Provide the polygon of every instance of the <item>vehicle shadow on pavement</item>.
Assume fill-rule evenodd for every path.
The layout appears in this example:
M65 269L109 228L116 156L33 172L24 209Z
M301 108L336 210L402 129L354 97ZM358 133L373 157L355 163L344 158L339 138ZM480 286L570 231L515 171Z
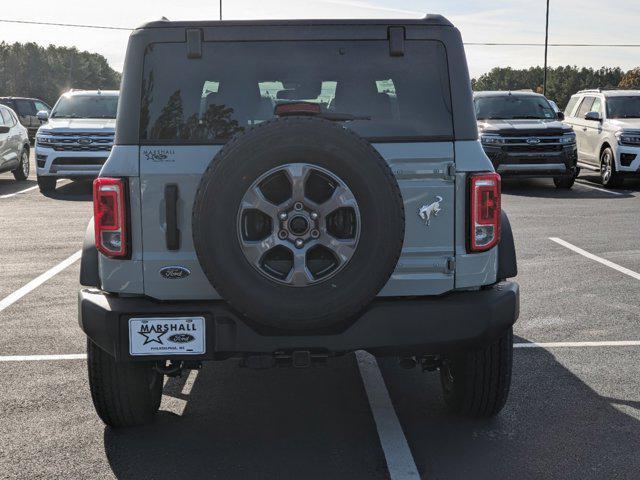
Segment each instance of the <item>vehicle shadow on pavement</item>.
M11 194L21 191L34 186L37 184L35 180L30 180L16 181L11 173L6 176L0 174L0 196Z
M75 180L65 184L57 186L56 190L51 193L44 194L46 197L57 200L72 201L92 201L92 180L86 180Z
M170 379L165 386L162 410L156 423L151 426L125 430L104 429L104 440L106 455L115 476L120 479L165 478L179 479L208 478L236 479L259 478L326 479L387 478L388 474L367 400L353 355L329 361L328 366L306 369L280 368L258 371L239 368L234 360L208 364L199 372L189 394L183 394L185 379Z
M607 191L597 190L581 185L581 183L606 190L600 183L581 176L572 189L557 189L551 179L502 179L502 193L509 195L525 197L566 199L619 199L632 198L635 196L624 189L612 189L612 193L607 193Z
M402 370L392 358L379 362L389 391L421 475L427 478L458 479L598 479L613 478L636 479L640 470L640 423L638 410L629 415L616 405L626 405L626 411L640 408L640 401L602 396L558 361L552 352L539 348L515 349L513 378L510 397L504 410L495 419L483 420L463 419L447 412L442 403L438 374L424 374L418 370ZM570 364L585 377L584 372L589 372L589 362L600 362L584 350ZM611 389L612 376L590 373L588 377L591 384ZM638 396L630 385L626 391L632 396ZM563 349L562 356L578 354ZM515 342L527 341L516 337Z

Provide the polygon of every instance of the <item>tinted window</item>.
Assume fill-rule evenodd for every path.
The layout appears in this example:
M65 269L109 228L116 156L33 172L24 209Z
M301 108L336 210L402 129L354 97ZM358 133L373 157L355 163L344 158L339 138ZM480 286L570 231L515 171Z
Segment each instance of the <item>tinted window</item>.
M24 100L17 99L15 102L17 113L22 116L35 115L37 114L33 101L29 100Z
M63 95L56 104L51 115L52 118L97 118L116 119L118 97L113 95Z
M580 118L584 118L586 114L590 111L593 104L595 100L595 97L585 97L580 105L579 109L576 116Z
M575 96L571 97L564 111L565 116L568 117L572 116L573 111L579 99L579 97Z
M596 98L593 103L591 107L590 112L594 112L600 114L602 117L602 110L601 106L602 106L600 98Z
M429 41L406 41L404 57L390 57L388 41L310 41L306 42L280 42L204 43L202 59L187 59L185 44L156 44L149 48L145 58L140 129L142 141L170 143L222 143L235 133L273 117L276 104L294 101L316 102L323 111L345 113L362 118L342 124L369 139L401 139L405 140L450 139L453 134L449 101L450 97L445 50L441 43Z
M476 115L477 119L555 119L556 115L555 111L544 96L527 96L510 94L512 95L488 96L482 96L478 97L474 100Z
M607 118L640 118L640 96L628 96L620 97L616 96L607 98Z

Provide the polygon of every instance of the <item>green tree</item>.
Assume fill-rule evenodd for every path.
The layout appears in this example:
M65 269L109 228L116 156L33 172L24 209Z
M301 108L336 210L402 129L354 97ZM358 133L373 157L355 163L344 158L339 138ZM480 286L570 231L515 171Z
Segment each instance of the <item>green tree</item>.
M60 94L72 88L81 89L119 89L121 75L110 67L102 55L80 51L75 48L59 47L51 45L45 47L32 43L18 43L10 44L0 41L0 96L23 96L40 98L50 104L54 104Z

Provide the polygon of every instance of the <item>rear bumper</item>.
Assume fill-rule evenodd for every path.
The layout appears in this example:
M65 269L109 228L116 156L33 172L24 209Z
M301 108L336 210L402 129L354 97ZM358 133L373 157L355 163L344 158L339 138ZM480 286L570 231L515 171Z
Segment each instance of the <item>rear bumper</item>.
M438 298L419 297L408 299L377 299L345 330L332 334L261 335L250 327L222 301L194 302L161 302L142 297L122 298L94 289L82 289L79 293L79 325L92 341L120 361L160 360L159 356L134 356L129 355L128 321L130 317L186 316L203 316L206 323L206 354L186 357L172 356L175 360L213 360L251 353L270 354L300 350L338 354L363 349L377 355L418 354L439 354L491 343L515 323L519 314L519 288L516 282L502 282L485 289L477 291L454 292Z

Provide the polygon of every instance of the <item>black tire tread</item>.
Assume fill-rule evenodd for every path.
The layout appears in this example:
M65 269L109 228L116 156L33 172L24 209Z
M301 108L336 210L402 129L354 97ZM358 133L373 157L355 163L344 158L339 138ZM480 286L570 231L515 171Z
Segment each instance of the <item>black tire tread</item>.
M454 393L449 396L445 395L445 401L448 407L452 412L475 418L484 418L496 415L505 405L510 389L512 366L513 336L511 328L501 338L487 347L471 350L460 355L453 360L456 369L455 376L461 380L454 383Z
M93 403L97 413L104 423L115 428L148 424L153 420L159 408L162 391L162 379L159 373L154 389L147 388L150 364L117 363L110 355L87 339L88 366L89 382Z

